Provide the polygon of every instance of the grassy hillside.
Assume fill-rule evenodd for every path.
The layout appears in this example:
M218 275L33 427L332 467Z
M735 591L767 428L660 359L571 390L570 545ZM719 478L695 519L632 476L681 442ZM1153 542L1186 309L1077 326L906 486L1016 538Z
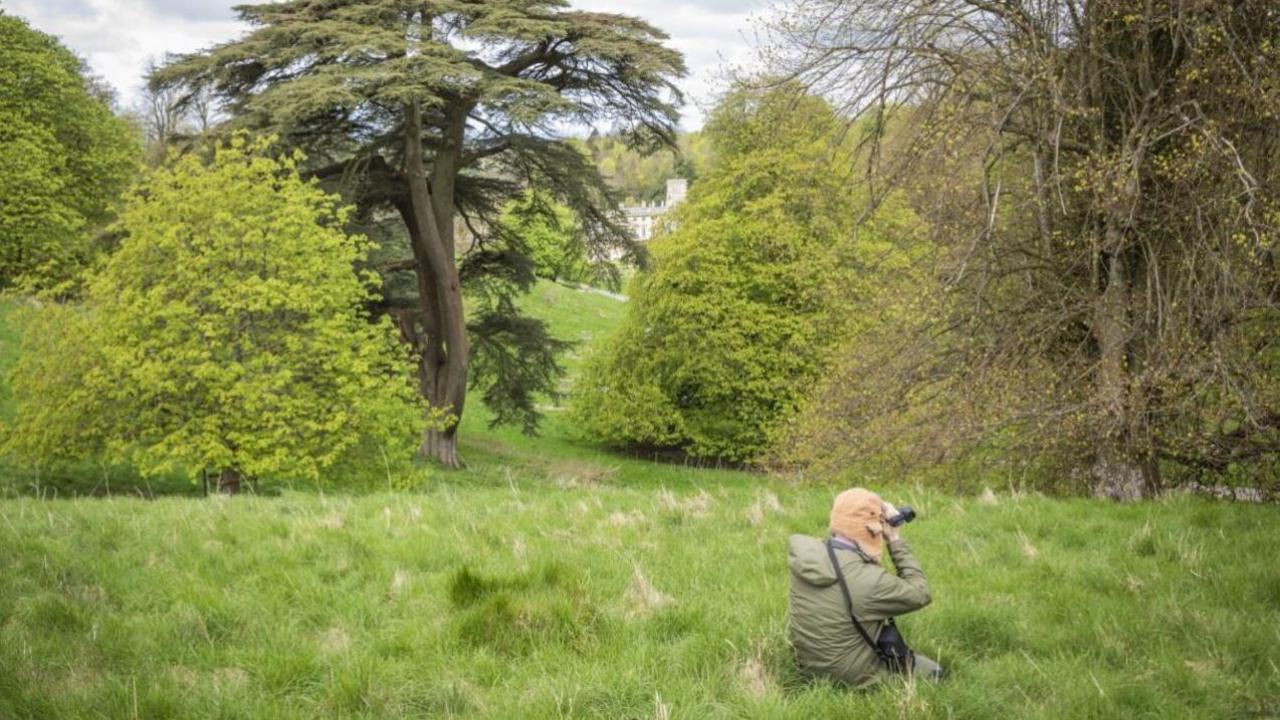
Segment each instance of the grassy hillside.
M485 412L473 402L463 433L464 473L432 473L415 492L326 494L301 489L273 497L201 498L120 496L53 500L25 497L0 500L0 718L526 718L1111 717L1236 718L1280 716L1280 549L1276 507L1223 504L1183 497L1133 505L1010 494L961 499L922 490L905 481L883 489L888 498L917 506L923 517L905 530L933 583L935 604L901 621L906 638L953 673L943 686L895 686L865 695L802 682L794 673L785 641L788 533L821 533L835 485L800 484L739 472L700 470L612 455L577 438L556 408L549 408L542 439L486 428ZM551 321L563 337L598 343L625 308L616 299L543 284L529 301L529 310ZM0 322L0 360L11 339Z
M460 435L460 450L469 469L443 479L463 484L508 484L513 480L543 480L559 485L608 480L622 484L690 488L706 480L757 480L758 476L740 472L711 470L697 471L615 454L585 440L567 421L561 405L544 405L544 417L538 437L525 436L517 427L489 428L490 415L474 394L468 405ZM607 341L610 332L621 321L626 305L622 301L588 290L579 290L552 283L540 283L526 300L526 310L549 323L558 337L578 343L564 358L569 375L561 385L567 390L578 367L593 345Z

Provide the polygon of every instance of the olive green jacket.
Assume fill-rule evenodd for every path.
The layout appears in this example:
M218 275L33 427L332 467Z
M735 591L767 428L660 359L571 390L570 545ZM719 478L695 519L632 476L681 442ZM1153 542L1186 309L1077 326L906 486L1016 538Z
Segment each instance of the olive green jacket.
M823 539L794 534L789 539L789 563L791 576L789 638L801 670L810 676L825 677L856 687L870 686L890 674L852 624ZM924 573L903 539L887 542L887 550L899 575L890 574L879 564L865 560L856 550L836 544L836 555L849 588L856 616L873 640L888 619L922 608L932 599Z

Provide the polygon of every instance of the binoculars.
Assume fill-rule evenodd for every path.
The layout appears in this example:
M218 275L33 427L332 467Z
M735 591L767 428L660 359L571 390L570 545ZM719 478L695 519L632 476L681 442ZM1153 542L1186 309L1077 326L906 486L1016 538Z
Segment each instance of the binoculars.
M896 509L899 513L887 519L888 524L896 527L912 521L916 518L916 512L911 506L903 506Z

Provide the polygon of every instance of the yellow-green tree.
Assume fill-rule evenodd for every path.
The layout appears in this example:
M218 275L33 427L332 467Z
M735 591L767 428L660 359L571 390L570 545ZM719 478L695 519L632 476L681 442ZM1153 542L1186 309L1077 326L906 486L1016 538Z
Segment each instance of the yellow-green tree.
M372 321L363 307L374 299L376 277L353 270L368 249L366 240L343 233L348 209L295 173L297 158L272 156L267 143L238 138L218 150L208 165L192 155L154 173L129 198L121 216L122 245L90 282L83 306L49 306L27 312L22 356L12 379L18 414L7 435L8 450L35 463L85 455L132 462L145 473L172 469L215 472L220 490L235 492L243 478L316 478L351 451L375 446L390 455L410 456L423 416L406 357L388 320Z
M123 120L114 116L98 89L86 78L81 62L52 37L31 28L23 20L0 13L0 169L0 291L20 284L42 290L69 279L88 261L93 249L90 236L108 221L120 195L136 170L140 149L134 130Z
M700 458L745 462L757 459L786 420L793 415L824 366L835 343L851 330L853 316L842 303L866 295L866 285L879 265L903 252L889 237L910 238L911 214L898 216L903 232L886 232L883 225L854 230L862 207L848 187L852 170L841 119L824 100L784 87L763 93L744 90L730 94L715 111L703 134L713 146L713 162L676 215L678 230L652 242L652 271L636 277L627 318L604 352L590 359L574 391L573 414L578 424L594 437L615 446L678 451Z

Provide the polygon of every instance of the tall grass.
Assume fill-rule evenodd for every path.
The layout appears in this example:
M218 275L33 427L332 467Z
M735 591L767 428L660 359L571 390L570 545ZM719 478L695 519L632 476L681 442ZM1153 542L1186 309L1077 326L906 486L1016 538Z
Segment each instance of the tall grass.
M923 518L906 530L934 586L935 604L901 622L909 640L952 672L944 685L894 686L864 695L799 680L785 643L787 534L821 531L834 488L795 487L749 478L704 481L696 491L630 486L606 481L564 488L549 480L513 479L506 487L441 483L425 492L336 497L291 493L278 498L10 500L0 504L0 718L142 717L490 717L495 718L850 717L859 712L898 717L1269 717L1280 713L1280 582L1275 509L1180 498L1129 506L1006 495L994 506L899 486L888 495L921 508Z

